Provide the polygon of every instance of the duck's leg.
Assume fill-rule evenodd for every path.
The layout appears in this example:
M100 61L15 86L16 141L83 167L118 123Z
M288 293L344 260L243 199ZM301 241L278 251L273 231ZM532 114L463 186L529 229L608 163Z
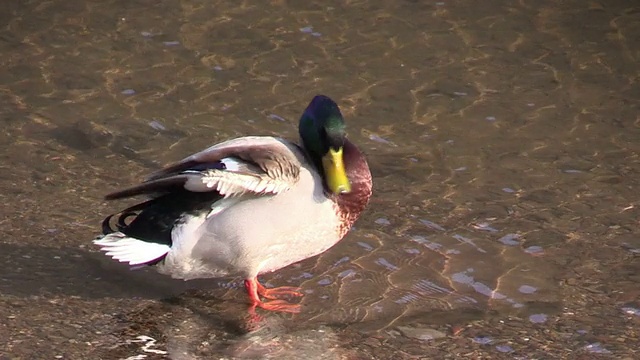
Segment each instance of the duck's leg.
M280 291L281 288L267 289L258 282L257 277L249 279L245 279L244 284L249 296L253 308L258 307L262 308L266 310L287 312L294 313L299 313L301 308L300 304L293 304L283 300L273 300L266 302L261 300L260 296L270 299L272 299L277 295L287 295L302 296L302 294L289 287L284 287L284 291Z

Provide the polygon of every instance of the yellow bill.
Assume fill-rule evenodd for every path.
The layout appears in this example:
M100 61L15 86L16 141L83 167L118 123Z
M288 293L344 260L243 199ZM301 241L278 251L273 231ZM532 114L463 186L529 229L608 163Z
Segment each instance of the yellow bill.
M339 148L336 152L333 148L329 148L329 152L323 157L322 161L328 187L332 192L336 194L349 193L351 190L351 185L347 176L343 160L343 149Z

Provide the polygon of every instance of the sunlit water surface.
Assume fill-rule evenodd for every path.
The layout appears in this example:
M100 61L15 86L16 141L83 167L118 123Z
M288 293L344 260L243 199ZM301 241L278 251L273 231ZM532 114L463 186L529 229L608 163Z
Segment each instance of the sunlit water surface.
M631 1L365 1L271 2L111 0L103 1L9 1L0 15L0 146L0 182L3 211L0 245L0 358L183 359L241 358L316 359L505 358L509 359L614 357L636 359L640 332L640 243L639 232L640 119L639 114L640 6ZM274 134L296 139L297 118L313 94L324 93L340 102L351 138L367 153L375 180L375 193L370 207L347 238L326 253L264 277L268 285L300 285L305 293L300 315L261 313L262 319L246 317L245 295L236 279L182 283L145 270L133 272L99 254L89 241L99 232L101 218L125 205L102 202L104 193L139 181L147 173L218 141L249 134Z

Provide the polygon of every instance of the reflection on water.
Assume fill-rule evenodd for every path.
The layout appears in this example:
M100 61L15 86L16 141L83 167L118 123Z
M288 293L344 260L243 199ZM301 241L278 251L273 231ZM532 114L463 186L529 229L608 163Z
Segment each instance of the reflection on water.
M558 358L596 354L635 358L640 320L638 203L640 136L638 70L640 9L631 2L497 1L490 5L461 1L363 1L300 3L277 1L261 4L189 0L174 2L122 0L53 2L11 2L0 16L0 118L3 122L0 182L4 207L0 278L0 338L7 339L1 351L14 357L103 358L255 358L386 359L453 356L507 358ZM295 138L297 116L315 93L328 93L343 106L351 137L368 153L377 189L370 208L347 239L323 255L264 277L268 285L300 285L305 293L301 315L262 314L262 319L246 317L243 293L235 279L184 284L145 270L134 273L102 258L90 244L102 217L116 205L100 202L105 192L133 183L157 167L223 139L249 134L274 134Z

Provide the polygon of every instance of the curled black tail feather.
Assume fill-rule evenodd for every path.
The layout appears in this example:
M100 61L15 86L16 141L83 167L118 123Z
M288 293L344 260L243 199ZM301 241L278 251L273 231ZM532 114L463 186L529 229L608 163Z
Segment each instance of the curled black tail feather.
M116 231L111 228L110 222L111 218L116 214L111 214L104 219L102 223L102 231L103 235L107 235L112 233Z
M134 205L119 212L110 215L105 218L102 223L102 231L104 235L107 235L114 232L118 231L123 232L127 229L130 224L125 223L127 219L133 216L137 216L139 211L144 210L145 207L156 199L152 199L139 204ZM111 227L111 220L114 216L117 216L116 230Z
M118 231L130 237L144 241L172 245L172 232L174 227L182 223L186 217L210 212L213 204L224 197L214 191L201 193L179 189L129 207L117 213L110 215L103 220L102 226L103 234L107 235Z

